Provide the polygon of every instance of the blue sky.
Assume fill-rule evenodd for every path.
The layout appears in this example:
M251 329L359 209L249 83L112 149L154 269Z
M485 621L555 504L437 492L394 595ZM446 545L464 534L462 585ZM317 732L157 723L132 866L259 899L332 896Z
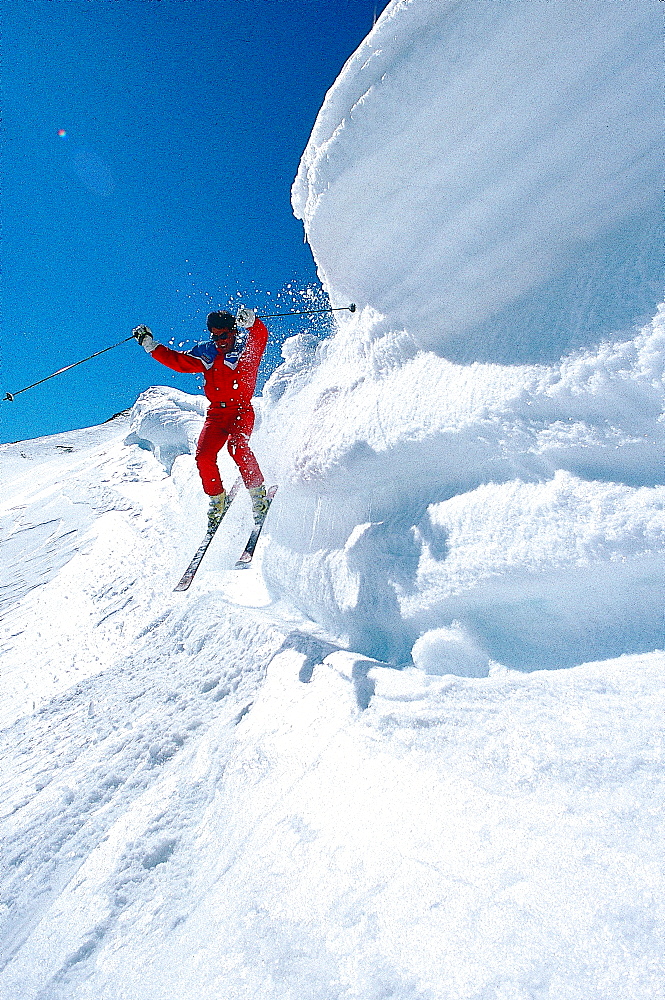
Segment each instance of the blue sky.
M147 323L162 342L187 345L205 336L205 316L211 308L241 300L262 310L298 308L301 290L318 285L311 255L290 205L290 188L323 96L387 3L370 0L19 0L4 12L5 165L3 263L2 396L129 335L137 322ZM195 378L173 375L130 342L0 406L3 441L19 440L98 423L132 404L139 392L151 384L169 384L197 392ZM265 369L277 365L281 339L310 325L308 320L272 322L272 346Z

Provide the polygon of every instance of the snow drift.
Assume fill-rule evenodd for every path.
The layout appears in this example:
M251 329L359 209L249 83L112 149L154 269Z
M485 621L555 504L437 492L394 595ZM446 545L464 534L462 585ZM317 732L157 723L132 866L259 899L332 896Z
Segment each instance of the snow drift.
M321 108L293 190L294 211L302 219L322 278L335 301L369 305L387 317L393 329L407 328L421 346L462 361L555 361L566 348L585 345L649 320L662 296L661 16L657 0L630 4L617 0L514 0L502 3L478 3L473 0L395 0L344 68Z
M365 312L323 347L306 383L299 377L274 405L266 404L257 441L261 455L281 485L280 502L272 515L264 571L268 584L357 650L391 663L409 662L412 644L426 631L459 624L487 657L520 668L567 666L586 658L647 651L665 644L662 602L665 566L665 440L663 370L665 355L665 312L634 339L564 359L559 366L456 365L418 348L406 332L394 333Z
M425 631L459 625L488 658L523 668L565 666L584 658L648 650L665 643L659 592L663 584L664 353L660 247L659 23L656 3L453 3L392 3L326 96L294 184L293 197L331 300L359 302L357 315L340 319L336 339L294 363L297 342L288 348L292 382L281 372L267 386L261 446L267 464L284 487L264 567L269 585L365 654L396 663L409 662L413 644Z
M0 997L4 1000L200 1000L201 996L275 1000L439 1000L440 996L587 1000L612 996L648 1000L662 992L663 877L662 864L662 694L665 654L656 653L525 675L487 662L487 656L460 626L432 628L413 645L414 666L397 670L352 650L264 588L259 567L242 575L230 569L251 523L250 505L239 497L189 593L177 596L171 589L206 523L192 454L173 455L189 437L198 401L171 389L153 388L127 413L100 427L0 448L3 578L2 653L2 867L0 871ZM575 529L576 505L559 504L557 518L541 525L542 554ZM632 511L601 492L598 508L616 507L645 536L642 505ZM625 521L616 517L617 544L629 544Z

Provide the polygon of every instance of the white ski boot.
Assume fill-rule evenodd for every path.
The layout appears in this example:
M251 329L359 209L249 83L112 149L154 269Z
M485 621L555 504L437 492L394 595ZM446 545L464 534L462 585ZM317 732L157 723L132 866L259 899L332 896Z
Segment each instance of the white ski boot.
M269 501L266 490L265 485L261 484L260 486L252 487L248 489L252 502L252 511L255 524L260 525L263 521L267 513L269 506Z
M212 530L216 529L227 510L230 502L227 494L224 489L219 495L211 497L208 512L208 529Z

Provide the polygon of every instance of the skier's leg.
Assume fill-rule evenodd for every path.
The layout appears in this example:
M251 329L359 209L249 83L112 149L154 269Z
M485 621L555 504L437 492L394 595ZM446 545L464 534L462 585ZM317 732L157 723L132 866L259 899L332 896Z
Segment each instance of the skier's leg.
M214 412L207 417L198 440L195 459L202 482L204 491L208 496L219 496L223 490L222 481L217 462L217 455L228 439L228 426L224 414L220 416Z
M228 450L238 467L244 483L249 490L261 486L265 481L257 460L250 447L248 437L243 434L233 434L229 439Z
M267 512L269 503L264 482L264 478L256 458L249 445L249 440L254 423L254 412L251 407L240 414L235 427L229 438L228 447L229 452L238 466L244 483L250 494L254 519L256 524L261 524Z
M249 445L249 439L254 425L255 415L252 407L248 407L239 414L228 441L228 450L238 467L245 486L250 490L261 486L264 482L263 475L256 459Z
M229 441L229 450L238 466L244 483L251 497L253 518L256 524L262 524L268 509L269 503L262 473L255 456L249 446L248 438L244 435L234 435Z

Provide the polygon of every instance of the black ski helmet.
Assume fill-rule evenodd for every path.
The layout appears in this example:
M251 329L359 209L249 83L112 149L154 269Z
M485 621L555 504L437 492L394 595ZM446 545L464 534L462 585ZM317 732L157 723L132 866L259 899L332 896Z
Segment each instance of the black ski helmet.
M229 312L219 311L209 313L207 317L207 328L211 333L213 329L228 330L236 331L236 323L235 316Z

